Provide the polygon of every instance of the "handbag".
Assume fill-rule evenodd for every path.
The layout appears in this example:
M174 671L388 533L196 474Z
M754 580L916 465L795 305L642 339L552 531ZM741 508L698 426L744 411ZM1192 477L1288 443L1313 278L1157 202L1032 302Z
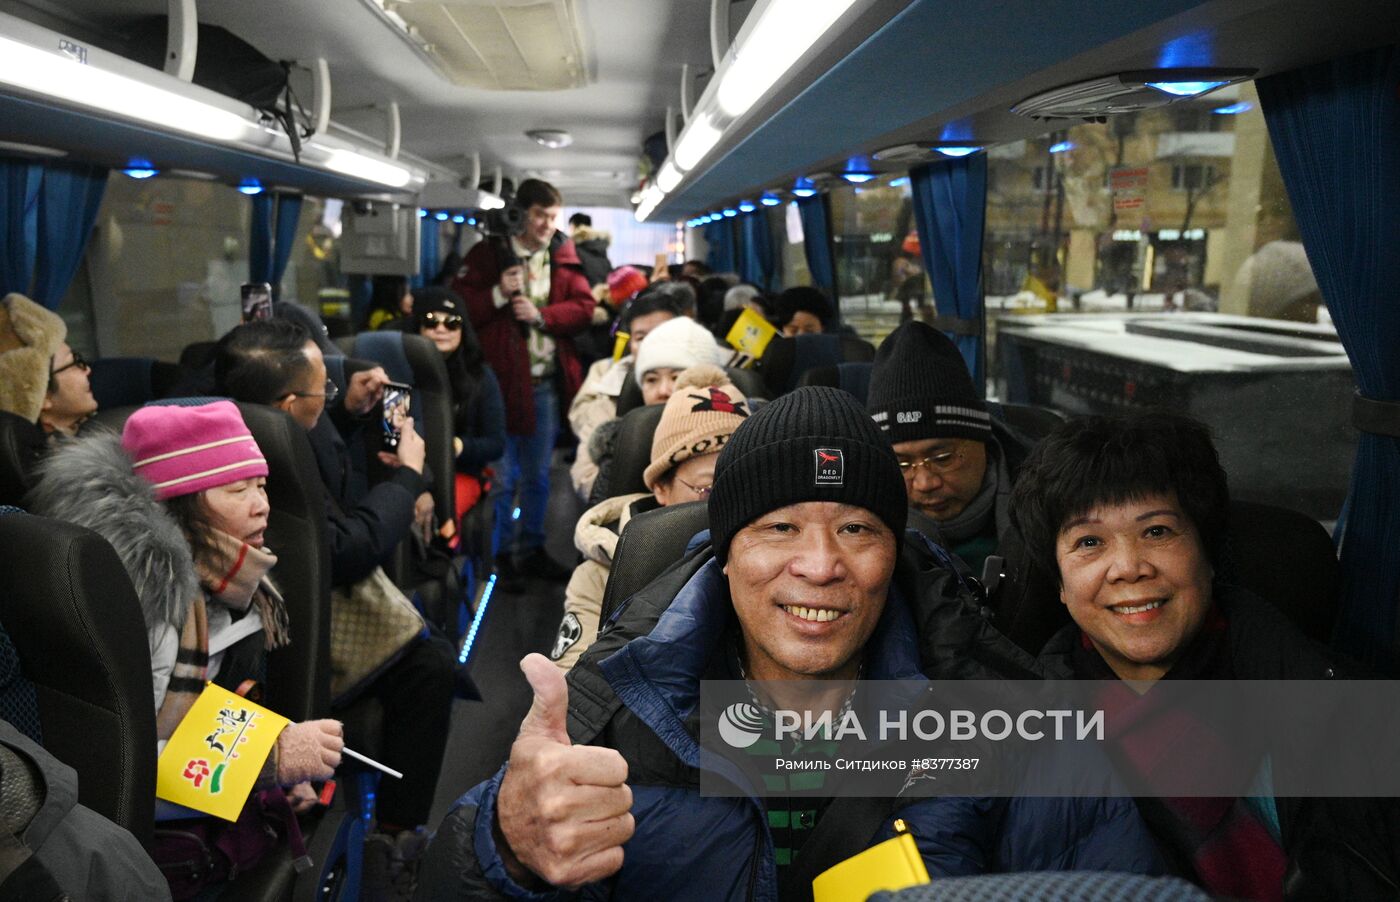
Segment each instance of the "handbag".
M337 587L332 590L330 645L332 702L336 705L346 704L386 669L396 662L406 650L426 629L424 619L380 566L376 567L368 577L346 588Z
M195 898L208 886L230 882L256 865L285 842L289 847L298 872L310 865L303 834L283 790L275 788L252 793L235 823L230 823L211 817L162 822L155 830L151 856L170 886L174 902Z

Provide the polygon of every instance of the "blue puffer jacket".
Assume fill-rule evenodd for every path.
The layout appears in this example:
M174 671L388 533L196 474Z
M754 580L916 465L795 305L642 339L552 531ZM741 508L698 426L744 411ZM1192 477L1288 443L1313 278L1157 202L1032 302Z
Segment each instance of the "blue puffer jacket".
M764 811L757 799L701 797L696 786L700 757L698 740L687 723L699 701L700 681L732 615L726 580L712 558L700 565L648 633L633 638L598 664L602 674L621 703L594 742L618 749L628 761L636 830L624 849L624 866L616 876L576 892L529 893L508 878L491 834L503 770L465 795L447 817L420 870L419 899L560 899L779 900L779 879ZM1088 869L1160 874L1161 862L1130 799L1003 799L935 798L889 803L915 836L931 876L966 875L1000 871ZM916 619L900 591L893 589L866 656L870 679L923 679ZM575 714L597 700L574 675L570 675L570 733L577 734ZM893 835L893 814L881 829L856 844L857 850ZM810 897L810 888L788 888L782 898Z

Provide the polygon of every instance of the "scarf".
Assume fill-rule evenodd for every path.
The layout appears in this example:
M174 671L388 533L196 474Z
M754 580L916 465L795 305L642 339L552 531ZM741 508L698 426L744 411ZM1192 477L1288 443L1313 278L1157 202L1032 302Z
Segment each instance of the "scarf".
M236 611L245 612L255 604L263 626L266 646L269 650L286 645L290 641L288 616L281 597L266 575L278 559L271 552L253 547L227 534L215 530L213 554L194 562L202 590L191 602L180 636L178 652L166 693L157 714L157 738L166 741L186 715L206 686L209 657L208 615L207 604L211 602L222 604Z
M1212 895L1253 900L1281 901L1287 861L1284 851L1244 798L1160 797L1150 795L1136 798L1138 809L1167 857ZM1151 693L1139 697L1125 685L1119 693L1109 689L1098 701L1106 709L1121 708L1127 716L1110 717L1113 755L1135 784L1148 787L1171 783L1171 771L1188 771L1235 757L1222 745L1228 742L1211 724L1192 719L1182 712L1161 711L1151 704ZM1226 618L1217 606L1210 612L1200 634L1162 679L1187 680L1233 680ZM1117 677L1082 632L1071 657L1076 678L1117 681Z

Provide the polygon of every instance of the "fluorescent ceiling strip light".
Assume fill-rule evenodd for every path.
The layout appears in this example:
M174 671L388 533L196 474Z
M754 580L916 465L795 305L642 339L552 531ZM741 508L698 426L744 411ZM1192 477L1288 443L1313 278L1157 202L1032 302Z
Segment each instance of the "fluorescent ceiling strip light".
M668 193L674 190L683 177L680 171L672 162L668 161L660 167L655 180L656 185L663 191Z
M678 141L670 159L681 172L691 171L716 146L722 135L722 130L716 126L710 113L706 112L693 118Z
M374 182L395 188L405 187L412 181L413 175L408 169L355 151L340 149L328 150L327 156L322 165L326 168L341 174Z
M238 114L126 76L89 66L63 55L44 51L0 36L0 84L91 109L152 124L164 129L224 142L233 142L246 137L258 127Z
M856 0L772 0L763 9L753 27L745 36L719 77L717 100L721 111L732 118L748 111L789 71L853 4Z

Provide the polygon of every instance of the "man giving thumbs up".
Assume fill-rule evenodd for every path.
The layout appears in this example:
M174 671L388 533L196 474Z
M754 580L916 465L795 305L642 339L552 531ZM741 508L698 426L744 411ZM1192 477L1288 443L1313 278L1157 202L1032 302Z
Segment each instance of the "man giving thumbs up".
M530 654L520 664L534 693L534 702L520 726L499 791L494 837L504 866L514 881L524 886L541 879L556 886L575 887L613 875L623 866L623 845L633 834L632 793L627 785L628 767L620 752L607 748L572 744L567 731L568 692L563 673L542 654Z

